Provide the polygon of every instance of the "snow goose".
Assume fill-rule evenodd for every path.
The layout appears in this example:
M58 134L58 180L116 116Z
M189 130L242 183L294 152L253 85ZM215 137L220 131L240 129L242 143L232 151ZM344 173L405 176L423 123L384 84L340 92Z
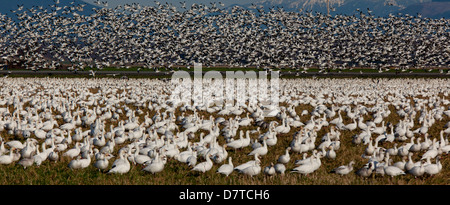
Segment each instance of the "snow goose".
M302 157L303 158L295 161L295 165L299 165L304 164L309 162L309 158L307 158L308 153L304 152L306 153L303 153ZM315 149L314 151L316 151Z
M336 168L331 171L331 173L335 173L341 175L341 176L349 174L353 169L353 166L355 162L353 161L352 161L347 165L343 165Z
M41 152L39 152L39 149L36 149L37 152L35 156L34 154L34 158L33 156L36 165L39 166L41 165L43 161L44 161L48 158L49 152L47 152L45 147L45 143L43 143L42 146L43 151Z
M261 172L260 161L257 161L255 164L251 165L244 169L240 170L238 170L240 174L241 173L245 175L251 176L252 177L259 174Z
M289 152L291 149L291 147L287 147L289 148L286 148L285 153L286 154L282 155L278 158L278 162L284 164L288 163L290 161L290 157Z
M352 131L356 129L357 128L357 124L356 119L353 119L353 122L355 123L351 123L344 126L344 129L347 130Z
M163 162L159 156L158 152L155 157L155 159L147 161L144 165L147 167L143 168L143 171L149 172L153 174L158 173L162 171L163 171L164 167L164 163Z
M53 150L49 153L48 158L49 160L57 162L56 161L59 159L59 155L57 150Z
M235 167L234 166L234 170L241 171L246 168L250 166L252 166L256 164L258 162L260 162L259 155L257 152L254 156L254 160L251 160Z
M81 156L77 156L77 158L70 161L68 165L69 168L72 169L79 169L81 166L80 162Z
M30 158L32 154L36 150L35 143L30 141L30 140L27 139L25 143L25 147L24 148L20 150L20 155L21 153L22 158Z
M435 158L438 155L440 147L438 149L437 147L435 141L436 143L436 139L433 139L433 144L429 150L423 154L421 160L425 159L429 157L431 158Z
M231 141L232 142L228 142L227 145L226 143L227 147L230 147L236 150L237 149L242 148L244 143L244 139L242 135L244 134L241 134L240 137L240 139Z
M69 168L74 169L83 169L89 166L91 162L91 158L89 154L86 154L87 158L83 158L80 156L77 157L77 159L73 159L68 165Z
M385 121L382 121L382 126L380 127L373 127L372 133L380 135L383 134L386 130L385 125Z
M375 168L374 162L370 162L367 166L367 164L361 168L356 172L357 175L363 177L369 177L372 173Z
M217 173L223 174L224 175L228 177L228 175L232 173L234 168L232 161L232 159L230 156L228 159L228 164L224 164L219 167L217 171Z
M218 164L225 160L228 156L228 152L226 150L227 145L225 143L220 150L219 148L219 152L218 150L213 156L213 161Z
M124 151L121 151L119 154L119 159L116 159L113 163L112 167L111 168L107 173L114 173L123 174L127 173L130 169L131 167L129 162Z
M412 169L415 165L414 160L413 162L412 157L413 153L410 153L406 156L408 156L408 160L405 164L404 170L408 172L408 171Z
M284 175L286 170L286 166L284 164L278 163L276 165L275 163L274 169L275 167L275 171L283 176Z
M397 143L394 143L393 147L391 148L389 148L386 150L387 154L388 152L390 156L396 156L398 153Z
M71 158L73 158L79 155L81 151L80 147L80 143L78 141L75 145L75 147L65 152L63 155L64 156Z
M187 158L186 163L188 166L193 167L196 165L197 161L197 151L193 151L192 155Z
M28 167L32 166L34 163L34 158L31 156L27 158L22 158L18 163L18 164L23 166L25 170Z
M14 148L20 150L24 148L25 146L26 145L21 142L17 140L11 140L13 141L9 141L5 143L7 145L12 148Z
M365 150L364 154L367 156L369 156L373 154L375 150L375 146L373 144L373 140L370 140L369 144L368 145Z
M402 156L408 156L409 152L410 153L408 149L410 149L406 146L404 145L400 147L399 146L397 153L397 155Z
M385 174L390 176L392 177L401 175L405 175L405 172L401 169L395 166L385 166L384 168L384 172Z
M434 164L429 164L425 165L424 169L425 173L427 173L429 175L434 175L439 173L442 169L442 165L440 161L440 157L438 157L440 156L436 157L436 163ZM427 158L428 161L431 158Z
M140 150L139 146L136 146L136 148L135 153L131 156L134 158L133 161L138 164L142 164L141 165L150 160L152 159L147 155L144 155L140 154L139 150Z
M271 176L275 174L276 172L274 166L274 165L272 162L270 165L265 167L263 171L264 173L265 174Z
M206 161L196 164L193 168L192 171L196 171L204 173L208 171L212 168L213 164L213 163L210 158L211 156L211 154L209 153L207 153L205 159L206 157Z
M314 162L314 158L312 157L309 158L309 163L303 164L299 166L294 168L291 172L298 173L306 175L312 173L316 170L315 167Z
M425 172L424 163L422 163L421 161L420 166L415 166L407 172L409 173L414 176L415 176L415 178L419 177L423 175L424 175Z
M334 151L334 147L330 145L328 148L330 149L326 151L325 156L330 159L335 159L336 157L336 152Z
M368 128L367 124L363 122L363 118L362 117L358 117L358 128L362 130L364 130L368 129Z
M109 153L99 153L98 157L96 157L96 160L93 165L95 165L93 166L100 170L106 170L108 168L109 164L109 162L107 158L107 155L109 155Z
M259 147L251 151L248 155L253 155L258 154L259 156L263 156L267 154L268 153L268 149L266 141L266 138L264 138L263 141L263 146L261 147Z
M407 151L412 152L417 152L421 151L421 142L420 144L421 138L417 138L417 143L414 144L410 146L409 150Z
M407 162L406 161L407 157L402 157L402 159L403 160L399 161L396 162L392 165L395 166L403 170L405 170L405 166Z

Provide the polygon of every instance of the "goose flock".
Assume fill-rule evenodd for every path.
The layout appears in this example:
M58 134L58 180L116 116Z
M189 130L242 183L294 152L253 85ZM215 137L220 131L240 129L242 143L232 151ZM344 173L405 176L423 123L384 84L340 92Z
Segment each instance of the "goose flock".
M393 69L405 71L409 69L444 69L450 67L449 19L433 19L409 15L393 14L388 17L377 17L372 15L370 11L361 11L355 15L337 15L331 16L306 11L288 12L279 7L249 10L236 6L230 8L221 3L199 4L195 3L186 7L185 1L177 4L155 2L156 6L143 6L137 3L121 5L114 8L107 8L107 2L97 2L102 8L95 8L92 15L78 14L85 9L85 5L60 6L58 1L49 7L37 6L28 9L21 7L14 11L14 18L0 13L0 55L2 59L1 65L17 66L31 70L68 68L70 70L83 69L87 67L99 69L106 67L129 68L133 65L156 70L161 67L172 69L181 66L185 67L199 62L207 66L254 67L259 69L276 68L307 69L315 66L323 71L331 69L351 69L361 67L376 69L380 72Z
M450 146L448 139L450 132L450 82L445 79L280 79L280 95L278 108L267 106L262 103L224 106L219 103L193 106L186 103L175 103L169 95L175 84L156 79L150 79L46 78L5 78L0 83L0 166L21 166L25 169L51 162L64 163L71 169L83 169L91 167L105 174L127 174L133 166L137 169L154 174L173 171L166 167L167 162L178 164L181 170L189 166L188 171L200 174L214 171L219 175L306 175L313 173L320 169L327 169L323 165L330 161L343 160L343 165L325 171L331 175L341 176L353 174L365 177L376 175L393 177L406 174L418 177L437 175L444 170L442 159L448 157ZM353 147L361 147L362 152L343 158L342 151ZM276 114L272 116L264 115L274 110Z

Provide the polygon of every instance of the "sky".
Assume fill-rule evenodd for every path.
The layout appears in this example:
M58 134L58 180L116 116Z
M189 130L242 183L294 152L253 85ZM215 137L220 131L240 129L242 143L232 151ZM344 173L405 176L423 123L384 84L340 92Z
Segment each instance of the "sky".
M159 0L160 3L164 3L166 2L171 3L175 6L179 6L181 4L178 2L182 2L185 1L187 6L191 5L194 3L199 3L208 4L211 2L221 2L225 4L225 6L228 6L234 4L246 4L261 1L259 0ZM117 5L121 5L134 3L138 3L145 6L153 6L154 4L154 0L99 0L102 1L107 1L108 3L108 7L113 8L117 6ZM92 4L96 1L94 0L82 0L84 1Z

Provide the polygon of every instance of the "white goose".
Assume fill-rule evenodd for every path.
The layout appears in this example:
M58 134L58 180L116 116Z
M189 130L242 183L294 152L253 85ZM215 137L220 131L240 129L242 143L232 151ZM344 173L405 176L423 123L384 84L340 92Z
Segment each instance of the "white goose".
M204 162L199 163L194 166L192 170L192 171L196 171L204 173L208 171L212 168L213 164L213 163L210 158L212 154L208 153L206 155L206 161Z
M278 162L284 164L288 163L290 161L290 157L289 152L291 149L291 147L287 147L289 148L286 148L285 153L286 154L282 155L278 158Z
M224 164L219 167L217 171L217 173L223 174L224 175L228 177L232 172L233 172L234 168L232 161L232 159L230 156L228 159L228 164Z
M353 122L355 123L351 123L344 126L344 129L347 130L352 131L356 129L357 128L357 124L356 119L353 119Z
M98 158L97 156L96 160L93 165L95 165L93 166L100 170L105 170L107 169L109 165L109 160L108 162L107 156L110 154L108 153L99 153Z
M415 166L407 172L414 176L416 177L414 178L418 177L423 176L425 172L424 163L420 163L420 166Z
M65 152L63 155L64 156L71 158L73 158L79 155L81 151L80 144L78 141L75 145L75 147Z
M275 167L275 171L283 176L284 176L286 170L286 166L284 164L278 163L276 165L275 163L274 169Z
M252 177L259 174L261 172L260 161L257 161L256 163L252 165L247 167L247 168L240 170L239 169L239 173L241 173L245 175L251 176Z
M164 164L160 157L158 153L157 153L154 159L150 161L148 161L143 165L147 165L146 166L144 169L143 167L143 171L149 172L153 174L161 172L164 168Z
M294 168L291 172L299 173L302 174L307 175L314 172L316 169L315 165L314 164L314 158L312 157L309 158L309 163L303 164L299 166Z
M131 168L130 164L126 156L125 157L126 153L123 151L119 153L119 159L116 159L113 163L112 167L111 168L107 173L114 173L123 174L128 173Z
M385 166L384 168L384 172L385 174L390 176L392 177L400 175L405 175L405 172L401 169L395 166Z
M264 138L263 141L263 146L261 147L259 147L251 151L248 155L253 155L258 154L259 156L263 156L267 154L268 153L268 149L266 141L266 138Z
M426 165L425 164L424 170L425 168L425 173L429 175L435 175L439 173L442 169L442 165L440 161L440 157L438 157L440 156L436 157L436 162L435 164L429 163ZM429 159L431 158L427 158L427 161L431 160Z
M249 160L251 161L246 162L235 167L234 166L234 170L241 171L246 168L252 166L257 165L255 164L260 162L259 155L257 152L254 156L254 160Z
M0 156L0 164L11 164L13 161L14 156L13 155L14 150L15 150L17 149L13 147L13 148L10 149L10 151L9 155L4 155Z
M341 175L341 176L349 174L353 169L353 166L355 162L353 161L352 161L347 165L343 165L336 168L331 171L331 173L335 173Z
M274 165L272 162L270 165L265 167L264 170L264 174L271 176L275 174L276 172L275 167L274 169Z

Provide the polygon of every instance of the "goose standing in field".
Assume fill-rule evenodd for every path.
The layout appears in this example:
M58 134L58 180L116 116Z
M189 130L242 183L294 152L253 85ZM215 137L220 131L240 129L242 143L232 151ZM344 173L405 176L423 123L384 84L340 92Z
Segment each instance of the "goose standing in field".
M375 168L374 162L370 162L369 164L364 166L358 170L356 172L357 175L363 177L369 177L372 173Z
M128 173L131 168L131 166L126 156L126 153L123 151L119 153L119 159L116 159L113 163L111 169L106 173L114 173L123 174Z
M388 152L390 156L396 156L398 153L397 143L394 143L393 147L386 150L387 154Z
M417 143L414 144L410 146L409 150L407 151L412 152L417 152L421 151L421 138L417 138Z
M341 175L341 176L349 174L353 169L353 166L355 162L353 161L352 161L347 165L343 165L336 168L331 171L331 173L335 173Z
M89 166L91 162L91 158L89 154L87 154L86 158L82 158L81 156L77 156L77 159L73 159L68 165L69 168L74 169L83 169Z
M321 162L320 157L323 155L320 153L316 153L318 154L313 153L313 156L310 157L308 163L306 163L294 168L291 172L299 173L302 174L307 175L314 172L315 171L321 166Z
M315 159L312 157L310 158L309 159L310 163L303 164L299 166L294 168L291 172L299 173L302 174L307 175L315 171L315 167L314 162Z
M412 157L413 153L410 153L406 156L408 156L408 160L405 164L404 170L407 172L409 172L415 165L415 163L412 159Z
M353 123L348 124L344 126L344 129L347 130L352 131L356 129L357 128L357 124L356 119L353 119Z
M268 153L268 149L266 141L266 138L264 138L263 141L263 146L261 147L259 147L251 151L248 155L253 155L258 154L259 156L263 156L267 154Z
M238 172L252 177L259 174L261 171L260 161L258 161L253 164L241 170L238 170Z
M232 161L232 159L230 156L228 159L228 164L224 164L220 166L217 170L217 174L218 173L222 174L228 177L228 176L233 172L234 168Z
M26 145L17 140L11 140L13 141L9 141L4 144L7 145L12 148L19 149L17 150L22 150L25 146Z
M442 165L440 161L440 156L436 157L436 162L435 164L429 163L428 164L424 166L424 170L426 174L431 175L435 175L439 173L442 169ZM427 160L428 162L430 159L430 157L428 157Z
M330 159L335 159L336 157L337 156L335 150L334 152L334 147L330 145L328 148L330 149L327 151L326 150L325 156Z
M236 150L237 149L242 148L244 144L244 140L245 140L242 135L244 134L240 134L240 138L238 140L234 140L230 142L229 141L226 145L228 146L226 147L230 147Z
M27 158L22 158L18 163L18 164L23 166L25 170L28 166L29 167L33 165L35 161L33 157L31 156Z
M96 161L94 162L93 166L102 171L107 169L109 165L109 162L107 158L107 155L109 155L109 153L99 153L98 157L96 157Z
M278 162L283 164L287 164L290 160L290 157L289 152L291 149L291 147L287 147L289 148L286 148L285 153L286 154L282 155L278 158Z
M264 173L265 174L271 176L275 174L276 172L275 167L274 169L274 165L272 162L270 165L265 167L263 171Z
M75 145L75 147L65 152L63 155L64 156L71 158L73 158L79 155L81 151L80 144L78 141Z
M275 171L283 176L284 176L286 170L286 166L284 164L278 163L276 165L275 163L274 169L275 167Z
M409 173L414 176L415 176L415 178L419 177L424 175L425 172L424 163L422 163L421 161L420 166L415 166L407 172Z
M196 171L204 173L208 171L212 168L213 164L213 163L210 158L211 157L211 153L207 153L205 157L206 159L206 161L196 164L192 169L192 171Z
M68 167L71 169L80 169L81 167L81 162L80 164L81 156L77 156L77 158L75 159L73 159L69 162Z
M254 156L254 160L251 160L239 165L234 167L234 170L241 171L246 168L252 166L257 165L255 164L260 163L259 155L257 152Z
M400 175L405 175L405 172L401 169L395 166L389 166L389 165L384 167L384 172L385 174L390 176L392 177Z
M426 159L429 157L430 158L436 158L434 157L438 156L440 147L437 147L436 143L436 139L437 138L433 139L433 143L427 152L425 152L422 156L421 160Z
M9 155L4 155L0 156L0 164L11 164L13 161L13 156L14 158L13 153L14 155L13 151L17 149L15 148L14 147L10 149Z
M161 172L164 168L164 164L160 157L158 152L153 160L149 160L143 164L147 166L144 169L143 167L143 171L149 172L153 174Z

